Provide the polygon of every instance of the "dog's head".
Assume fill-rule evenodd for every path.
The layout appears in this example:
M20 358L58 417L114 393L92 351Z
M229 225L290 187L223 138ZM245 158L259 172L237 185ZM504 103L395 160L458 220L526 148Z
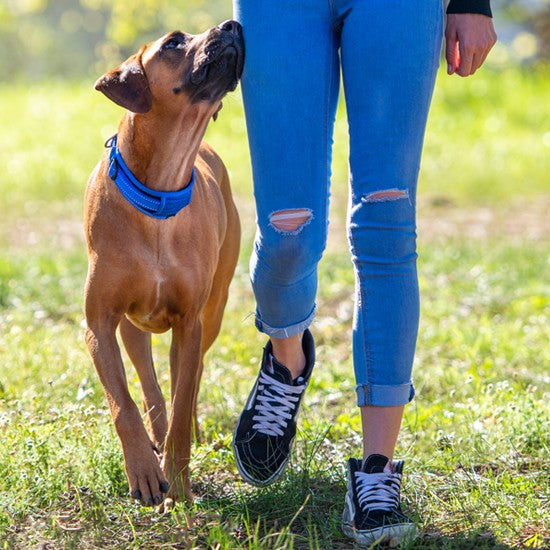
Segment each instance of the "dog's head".
M119 66L105 74L96 81L95 88L105 94L109 99L135 113L146 113L156 108L167 111L180 110L187 105L205 103L212 107L218 104L226 93L235 89L242 72L244 59L244 51L241 25L237 22L229 20L199 35L192 35L179 31L172 32L151 43L142 46L138 52L130 57Z

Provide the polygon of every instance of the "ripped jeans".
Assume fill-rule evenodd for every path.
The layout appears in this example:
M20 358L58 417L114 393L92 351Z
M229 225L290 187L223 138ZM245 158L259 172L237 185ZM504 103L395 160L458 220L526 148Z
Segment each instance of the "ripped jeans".
M257 303L256 326L270 337L289 337L305 330L314 319L318 263L325 247L327 234L332 135L342 73L350 136L348 232L356 283L353 335L353 355L358 405L394 406L408 403L414 395L411 373L418 329L419 295L416 267L416 233L415 214L416 188L425 127L439 60L443 28L443 0L234 0L235 16L243 25L246 51L242 88L252 162L257 215L257 231L251 262L251 277Z

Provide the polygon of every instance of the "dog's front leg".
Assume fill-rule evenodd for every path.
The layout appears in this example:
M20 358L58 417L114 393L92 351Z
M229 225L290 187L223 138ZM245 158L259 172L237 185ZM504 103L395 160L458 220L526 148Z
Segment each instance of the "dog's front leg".
M192 500L188 468L191 454L192 422L195 388L198 382L197 378L200 362L202 326L199 320L195 320L190 324L188 319L173 328L172 342L170 356L171 378L171 408L167 436L164 448L163 461L163 471L170 481L169 497Z
M116 337L116 330L119 320L113 318L97 320L88 318L88 325L86 331L86 342L106 395L116 430L122 444L126 472L128 479L131 495L146 505L158 504L163 501L162 493L167 492L168 485L153 450L152 444L146 431L138 409L129 392L123 363Z

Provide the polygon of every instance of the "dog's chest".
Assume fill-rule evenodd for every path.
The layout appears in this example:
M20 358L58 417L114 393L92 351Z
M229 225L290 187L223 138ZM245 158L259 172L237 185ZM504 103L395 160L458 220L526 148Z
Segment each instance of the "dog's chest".
M157 273L143 289L142 295L135 300L129 310L128 314L132 321L142 329L154 332L166 330L171 325L170 320L172 314L177 313L177 308L173 306L182 301L178 300L178 296L184 296L186 293L184 288L178 288L179 285L173 281L169 285L167 279L162 273ZM185 305L181 304L181 309L185 311Z
M162 286L167 282L163 275L157 274L153 281L154 291L152 300L153 304L151 310L153 312L159 308L163 306L162 295Z
M175 262L168 264L161 264L141 273L140 284L135 287L127 314L134 324L143 330L154 332L163 332L172 327L182 319L189 316L196 317L202 309L209 295L212 276L210 265L199 268L197 262Z

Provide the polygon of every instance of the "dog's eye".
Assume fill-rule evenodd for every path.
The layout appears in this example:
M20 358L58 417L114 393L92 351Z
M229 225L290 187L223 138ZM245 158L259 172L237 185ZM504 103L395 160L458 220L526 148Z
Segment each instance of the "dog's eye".
M165 51L179 49L183 49L184 43L184 37L179 35L174 37L173 37L166 41L162 46L162 50Z

